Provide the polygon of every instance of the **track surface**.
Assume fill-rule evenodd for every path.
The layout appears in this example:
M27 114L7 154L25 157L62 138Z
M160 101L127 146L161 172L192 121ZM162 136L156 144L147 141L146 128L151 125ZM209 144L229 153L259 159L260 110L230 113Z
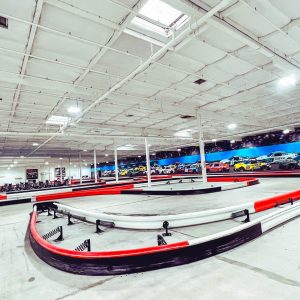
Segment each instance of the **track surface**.
M258 300L262 299L283 300L298 299L300 294L300 274L299 261L300 241L297 237L300 230L300 219L295 220L252 242L224 254L191 264L173 268L123 276L91 277L68 274L52 268L40 261L32 251L27 241L23 244L28 220L28 214L32 209L32 204L21 204L16 206L0 207L0 216L1 243L0 252L0 299L34 299L38 296L45 299L99 299L99 295L104 299L155 299L159 298L170 299L199 299L199 295L204 299L222 300L227 299L239 300L243 299ZM72 199L64 200L65 203L86 209L92 209L110 212L131 214L137 213L160 213L176 213L227 206L264 198L292 190L299 189L299 179L281 179L261 179L261 184L247 188L206 195L194 195L189 198L177 196L163 197L123 195L118 196L92 197L88 199ZM232 225L226 221L193 229L195 233L189 228L181 228L180 234L186 238L186 234L206 234L215 230L225 229ZM115 238L113 247L119 248L127 243L126 236L123 231L119 230L120 243ZM139 240L144 241L144 237L130 235L130 244ZM103 248L107 246L104 242L111 235L107 232L98 238L103 239ZM157 234L153 232L149 232L148 241L152 240ZM70 227L70 231L76 231L76 226L83 226L79 224ZM78 231L78 241L82 242L82 236ZM111 234L117 234L117 230L112 230Z

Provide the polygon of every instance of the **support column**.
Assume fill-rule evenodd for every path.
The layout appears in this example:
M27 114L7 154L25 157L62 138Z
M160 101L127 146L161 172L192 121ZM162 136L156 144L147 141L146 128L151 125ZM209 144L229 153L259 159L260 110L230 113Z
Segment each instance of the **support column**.
M80 184L82 184L82 165L81 152L79 154L79 170L80 180Z
M118 166L117 150L117 147L115 147L114 151L115 167L115 179L117 183L119 181Z
M147 175L148 187L151 187L151 175L150 158L148 142L147 138L145 138L145 142L146 156L146 161L147 171Z
M95 183L99 182L98 181L97 176L97 162L96 153L96 149L94 149L94 173Z
M69 177L68 175L69 181L69 185L71 185L71 158L69 154Z
M201 117L199 110L197 113L198 126L199 134L199 145L201 164L202 176L203 184L207 184L207 176L205 158L205 153L203 135L203 131Z
M62 165L60 165L60 181L62 184L63 180L62 167Z

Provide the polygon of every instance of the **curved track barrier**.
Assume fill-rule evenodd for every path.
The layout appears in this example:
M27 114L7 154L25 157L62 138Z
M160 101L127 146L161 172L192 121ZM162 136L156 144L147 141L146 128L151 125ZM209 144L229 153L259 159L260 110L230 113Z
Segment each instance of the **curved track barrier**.
M254 208L256 212L258 212L266 210L282 204L286 204L288 202L296 201L300 199L300 190L297 190L283 194L278 195L268 198L261 200L256 201L254 204Z
M85 252L73 250L65 249L52 244L40 236L36 229L37 213L37 206L35 205L34 210L31 215L29 227L29 236L32 247L36 254L43 260L50 265L58 269L71 273L89 275L113 275L137 272L169 267L194 262L227 251L250 241L258 237L269 230L300 215L300 203L279 210L237 227L204 237L171 244L135 249L97 252L91 251Z
M289 171L291 170L281 171L283 170L279 171L251 171L239 172L219 173L208 173L208 177L213 177L217 176L228 177L226 176L233 177L231 176L238 177L260 177L265 178L272 177L270 178L277 177L300 177L300 171L298 170ZM192 174L171 174L174 176L189 176ZM200 173L196 174L195 172L195 175L201 175Z
M98 220L114 223L115 227L119 228L140 230L153 229L161 229L163 226L163 222L167 221L169 224L169 228L174 228L198 225L224 220L231 219L234 214L247 210L249 214L251 214L276 207L277 206L288 203L292 203L300 199L300 190L293 191L265 199L238 205L222 208L190 213L167 215L145 215L141 216L137 215L119 215L87 211L58 203L54 203L59 210L66 214L82 215L90 222L94 223Z
M98 220L114 223L114 226L118 228L139 230L158 229L162 229L165 221L169 222L169 228L174 228L197 225L219 221L233 218L231 214L247 209L250 214L255 212L253 205L253 203L249 203L223 208L190 213L167 215L146 215L142 216L136 215L118 215L95 212L79 209L66 205L58 203L54 203L58 210L64 214L81 215L88 221L94 223Z
M106 188L102 188L90 190L66 192L51 194L36 196L36 200L37 202L61 199L79 197L91 196L100 195L107 195L120 194L122 190L131 189L135 186L132 184L127 184L129 185L118 186L114 186Z
M175 177L162 180L160 182L166 181L166 182L174 185L171 189L167 184L165 189L161 188L161 184L158 185L160 188L156 188L155 184L150 188L144 188L138 184L135 185L137 188L125 190L120 193L125 194L135 194L158 195L180 195L201 194L217 192L244 187L260 183L256 177L251 179L242 177L238 178L234 177L224 177L208 178L208 182L232 182L232 184L224 186L211 186L201 187L202 183L201 181L193 181L197 178L193 177L188 177L176 178ZM184 182L182 181L190 180L195 183L195 187L188 189L180 188L179 184ZM199 183L199 187L196 186L197 182ZM179 185L177 186L175 184Z

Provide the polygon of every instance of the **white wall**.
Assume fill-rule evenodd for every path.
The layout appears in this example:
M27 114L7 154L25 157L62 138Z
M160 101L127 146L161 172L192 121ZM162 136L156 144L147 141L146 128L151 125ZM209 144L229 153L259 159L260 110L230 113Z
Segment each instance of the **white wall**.
M16 167L14 168L9 169L11 170L7 170L7 168L1 168L0 171L0 185L2 185L6 183L8 184L10 183L14 183L25 182L26 179L25 168L20 167Z
M6 168L0 168L0 185L12 183L13 184L26 181L26 169L38 169L38 180L42 181L49 180L55 180L55 168L58 166L50 166L44 165L42 166L38 166L18 167L14 167L9 170ZM73 179L79 179L80 175L79 167L71 166L70 170L70 174ZM82 176L86 176L91 177L91 171L90 166L86 166L82 165ZM66 179L69 175L69 165L61 165L66 168Z

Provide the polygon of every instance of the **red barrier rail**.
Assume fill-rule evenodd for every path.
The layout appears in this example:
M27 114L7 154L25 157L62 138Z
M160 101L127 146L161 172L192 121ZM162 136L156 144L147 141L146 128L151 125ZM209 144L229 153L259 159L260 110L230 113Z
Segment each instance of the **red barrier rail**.
M78 191L70 192L63 192L59 193L42 195L36 196L36 201L45 201L61 199L66 198L81 197L98 195L119 194L120 194L122 190L135 188L133 184L129 184L127 185L104 188L89 190Z
M293 199L291 200L296 201L300 199L300 190L296 190L296 191L289 192L284 194L277 195L272 197L261 200L256 201L254 204L255 211L258 212L266 210L272 208L277 204L281 204L286 203L289 199Z
M211 177L213 178L209 177L207 179L208 182L241 182L254 180L256 178L252 179L249 179L249 177Z
M0 200L6 200L7 199L7 195L0 195Z
M171 244L141 248L136 249L122 250L111 251L95 252L83 252L62 248L54 245L45 240L41 237L37 231L36 226L37 216L37 212L33 211L30 223L30 232L35 241L41 246L51 252L60 255L71 257L84 259L103 258L112 258L128 256L135 256L145 254L150 254L154 253L167 251L185 247L189 246L188 241L184 241Z

